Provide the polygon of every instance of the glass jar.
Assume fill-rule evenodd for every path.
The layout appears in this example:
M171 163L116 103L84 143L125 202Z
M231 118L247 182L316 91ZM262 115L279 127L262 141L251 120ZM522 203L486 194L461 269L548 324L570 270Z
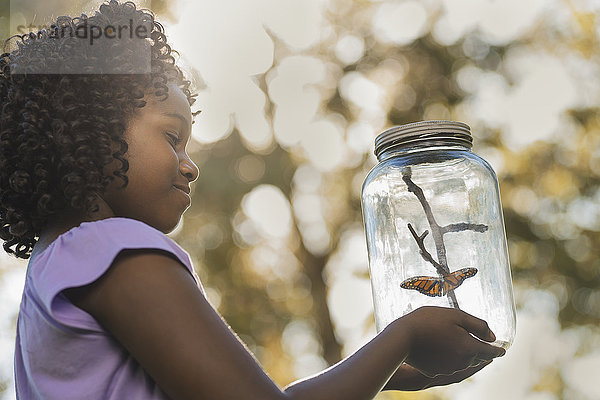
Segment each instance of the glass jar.
M375 141L375 154L380 162L368 173L362 188L362 206L369 260L369 267L374 303L376 325L378 332L395 319L425 305L457 308L487 321L497 339L493 344L507 349L513 341L516 323L512 284L503 217L496 174L488 163L471 151L472 139L469 126L463 123L451 121L422 121L391 128L380 134Z

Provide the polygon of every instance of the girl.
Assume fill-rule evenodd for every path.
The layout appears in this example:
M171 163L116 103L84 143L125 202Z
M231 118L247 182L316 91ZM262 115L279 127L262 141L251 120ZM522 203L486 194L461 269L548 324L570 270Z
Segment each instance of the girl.
M485 322L455 309L425 307L398 319L353 355L326 370L280 390L206 299L187 253L165 234L173 230L190 204L190 185L200 173L185 151L191 133L193 96L180 69L176 65L162 27L150 12L139 10L130 2L122 4L112 0L91 17L59 17L49 30L18 37L18 47L0 56L0 233L5 251L29 262L17 326L15 369L17 396L21 399L371 399L381 390L415 390L462 381L505 352L486 343L495 339ZM97 39L94 47L74 36L53 34L64 28L76 29L85 24L113 33L116 26L144 27L149 52L133 40ZM117 66L121 74L88 73L104 61L103 67ZM137 65L147 54L150 70L144 73L132 73ZM61 73L42 73L55 68Z

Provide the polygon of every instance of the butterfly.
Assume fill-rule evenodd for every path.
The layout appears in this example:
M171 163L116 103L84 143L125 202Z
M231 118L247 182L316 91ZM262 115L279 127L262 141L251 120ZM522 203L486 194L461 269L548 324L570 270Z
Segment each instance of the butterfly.
M442 296L446 294L451 290L455 289L462 284L464 280L475 275L479 271L475 268L464 268L453 272L443 277L438 277L418 276L404 280L400 285L403 288L416 290L425 295L434 297L438 296Z

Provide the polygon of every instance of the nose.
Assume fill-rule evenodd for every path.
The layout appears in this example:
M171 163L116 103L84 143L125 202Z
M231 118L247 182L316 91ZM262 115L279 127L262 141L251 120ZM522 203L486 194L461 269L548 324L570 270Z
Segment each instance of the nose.
M183 175L187 178L189 182L193 182L198 178L199 174L199 169L195 163L191 159L186 153L180 162L180 170Z

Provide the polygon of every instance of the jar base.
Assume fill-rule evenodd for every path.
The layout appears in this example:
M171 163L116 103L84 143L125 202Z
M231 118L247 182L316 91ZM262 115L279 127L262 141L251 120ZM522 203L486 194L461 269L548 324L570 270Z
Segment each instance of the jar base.
M496 347L502 348L506 350L511 346L511 342L509 342L501 340L497 340L489 344Z

